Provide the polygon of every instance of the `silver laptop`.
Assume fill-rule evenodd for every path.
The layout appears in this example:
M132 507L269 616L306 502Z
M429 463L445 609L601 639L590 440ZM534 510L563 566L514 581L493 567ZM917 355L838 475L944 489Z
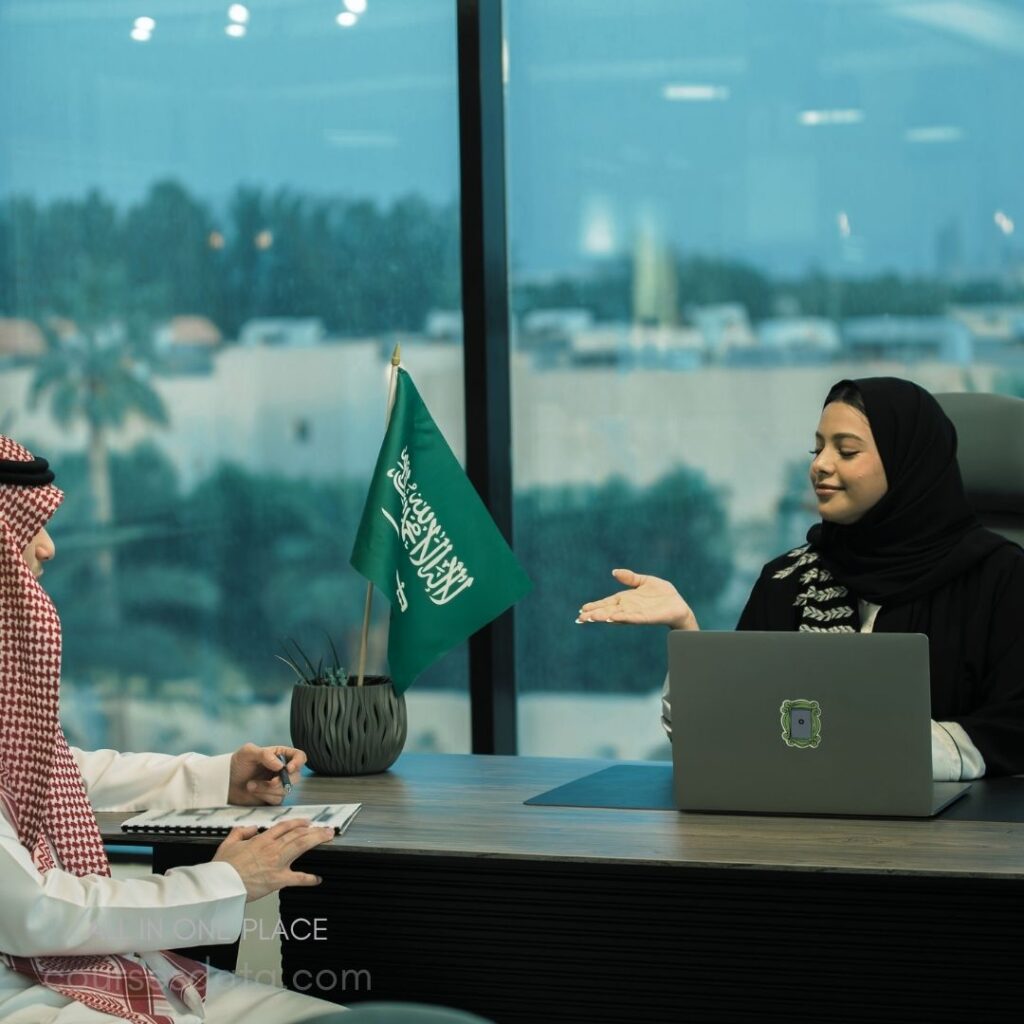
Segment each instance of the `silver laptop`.
M670 632L668 642L675 795L679 809L705 811L924 817L934 815L965 793L970 784L932 782L928 640L923 634L834 634L787 632Z

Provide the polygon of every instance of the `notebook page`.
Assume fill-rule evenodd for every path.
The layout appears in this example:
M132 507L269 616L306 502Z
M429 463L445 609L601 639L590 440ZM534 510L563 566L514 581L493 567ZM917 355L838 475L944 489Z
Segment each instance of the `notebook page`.
M122 831L191 834L225 834L237 826L255 826L261 831L288 820L307 819L313 825L334 827L336 834L343 834L362 804L341 804L337 805L302 805L245 807L239 806L181 809L158 809L147 811L126 820L121 825Z

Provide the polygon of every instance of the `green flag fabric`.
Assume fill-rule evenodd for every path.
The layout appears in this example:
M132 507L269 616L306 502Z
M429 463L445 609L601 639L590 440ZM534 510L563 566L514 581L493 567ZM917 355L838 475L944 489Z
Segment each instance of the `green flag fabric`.
M388 653L391 677L398 692L404 692L421 671L523 597L532 585L434 422L407 372L398 368L394 406L375 469L350 560L353 567L386 595L391 605Z

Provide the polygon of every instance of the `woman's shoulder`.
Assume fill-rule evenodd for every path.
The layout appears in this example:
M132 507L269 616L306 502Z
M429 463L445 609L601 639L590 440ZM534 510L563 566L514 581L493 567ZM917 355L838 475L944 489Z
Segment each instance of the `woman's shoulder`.
M812 583L830 578L819 560L818 553L807 544L781 554L764 565L737 624L737 630L791 630L797 628L797 598L803 588Z
M827 583L833 578L820 562L819 553L809 544L787 551L764 564L754 585L753 591L771 604L780 601L788 608L792 604L794 596L809 584Z
M760 575L760 581L785 580L793 578L798 580L807 573L815 570L815 577L825 571L819 564L819 554L810 544L805 544L780 555L765 564L762 568Z
M1018 608L1024 606L1024 548L987 530L977 538L986 543L987 550L983 551L971 564L957 575L948 580L938 589L945 593L957 593L970 605L987 606L1008 602Z
M973 570L988 579L1012 581L1024 586L1024 548L1012 542L997 545L988 555L976 564Z

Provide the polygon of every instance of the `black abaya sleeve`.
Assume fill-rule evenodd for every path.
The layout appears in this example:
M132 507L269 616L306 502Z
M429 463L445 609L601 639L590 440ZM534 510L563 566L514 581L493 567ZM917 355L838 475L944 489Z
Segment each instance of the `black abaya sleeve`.
M972 707L955 717L984 757L987 775L1024 774L1024 553L1017 549L1003 549L1003 558L990 560L994 563L984 575L989 576L993 605L986 624L987 636L970 636L971 644L984 645L985 657L971 660L981 667L980 678L971 681ZM942 709L933 707L934 717L943 718Z
M795 574L783 579L775 579L775 573L791 564L793 560L787 556L780 556L764 566L750 594L736 626L737 631L788 631L796 628L797 611L794 606L794 600L799 584L799 577Z
M736 625L736 630L762 630L770 628L764 624L766 620L765 599L765 590L764 573L762 572L751 591L745 606Z

